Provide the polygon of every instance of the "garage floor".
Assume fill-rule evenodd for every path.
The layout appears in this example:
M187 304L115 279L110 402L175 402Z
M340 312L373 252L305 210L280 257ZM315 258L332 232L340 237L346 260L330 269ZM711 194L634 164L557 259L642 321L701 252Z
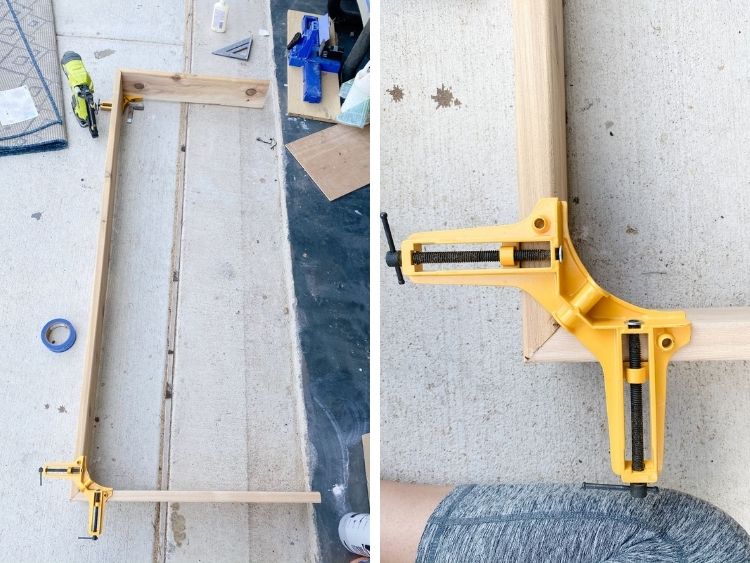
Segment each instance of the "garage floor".
M630 0L607 6L588 0L565 5L569 183L573 235L579 254L595 279L616 295L648 307L714 307L750 305L750 242L745 226L750 215L750 189L745 148L750 144L750 109L746 92L750 55L750 14L743 3L670 0L649 5ZM386 478L429 483L562 482L615 482L610 470L601 371L597 365L523 365L521 354L520 298L516 289L397 285L393 270L382 267L382 471ZM517 221L515 125L511 1L477 0L453 4L387 0L383 3L382 78L382 206L399 241L411 232L509 223ZM750 530L750 366L747 362L677 363L670 367L665 467L659 485L680 489L717 504Z
M311 452L312 489L322 492L323 502L314 506L322 562L348 562L353 558L338 539L338 522L346 512L368 513L369 509L361 437L370 431L369 386L369 323L370 308L369 229L370 191L367 187L331 202L324 197L294 158L287 153L284 169L287 189L286 199L297 312L302 375ZM279 85L286 82L286 8L318 14L321 9L320 0L275 0L273 4L276 74ZM327 127L325 123L285 116L282 110L282 129L286 143ZM341 47L349 53L355 39L348 28L337 24L337 32ZM340 7L350 13L358 13L357 3L352 0L343 0ZM286 89L279 89L280 107L286 108Z
M183 3L123 4L112 0L98 4L94 19L81 18L91 3L54 2L59 51L79 51L94 79L98 97L109 97L114 68L140 68L271 79L272 91L263 110L149 102L124 129L105 331L105 357L100 385L92 462L95 480L120 489L243 489L306 490L324 460L333 466L342 459L319 460L309 445L304 382L312 378L298 335L307 313L297 305L299 287L292 281L291 249L297 239L288 230L283 149L272 37L260 37L258 29L273 30L269 8L264 1L232 5L226 35L210 33L210 5L184 8ZM6 264L0 277L7 298L0 301L0 325L7 336L0 352L6 392L0 402L3 415L24 425L6 424L2 482L6 509L0 513L0 553L20 561L317 561L319 535L312 505L109 504L105 534L98 543L76 540L85 532L86 506L68 503L68 484L48 481L40 489L36 469L43 462L70 459L76 426L108 124L104 113L98 141L70 122L68 150L0 159L3 208L0 245ZM331 514L350 508L367 511L360 449L351 451L352 467L338 470L338 478L318 479L311 487L329 498L341 474L350 480L354 502L345 497ZM45 321L58 315L72 320L80 339L69 352L58 355L45 351L37 333ZM343 373L365 378L355 389L367 398L366 341L339 343L342 326L327 335L365 375L348 365ZM249 63L215 56L210 52L245 36L250 29L255 39ZM305 283L329 284L325 271L312 264ZM367 333L367 309L351 321L360 336ZM308 192L316 189L305 175L286 189ZM351 434L367 431L366 402ZM367 216L366 196L361 195L348 209ZM353 221L350 232L327 235L334 245L340 237L350 239L359 224ZM340 551L325 537L323 554ZM273 150L255 138L278 141ZM318 517L318 526L331 524Z

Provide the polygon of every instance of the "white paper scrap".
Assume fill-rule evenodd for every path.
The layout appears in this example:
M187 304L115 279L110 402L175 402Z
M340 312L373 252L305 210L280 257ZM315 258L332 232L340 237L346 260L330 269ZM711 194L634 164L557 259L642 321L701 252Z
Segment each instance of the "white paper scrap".
M325 43L330 37L330 20L328 14L322 16L318 16L319 26L319 39L321 45Z
M33 98L27 86L23 86L9 90L0 91L0 125L7 126L30 120L36 118L38 114Z
M265 29L259 29L259 32L258 32L260 36L264 36L265 37L270 35L269 31Z

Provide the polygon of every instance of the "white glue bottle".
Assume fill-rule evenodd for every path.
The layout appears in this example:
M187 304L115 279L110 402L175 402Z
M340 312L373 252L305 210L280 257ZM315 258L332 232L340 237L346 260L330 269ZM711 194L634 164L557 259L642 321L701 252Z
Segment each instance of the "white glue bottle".
M227 4L225 0L219 0L214 4L211 25L212 31L222 33L226 32L226 24L228 9Z

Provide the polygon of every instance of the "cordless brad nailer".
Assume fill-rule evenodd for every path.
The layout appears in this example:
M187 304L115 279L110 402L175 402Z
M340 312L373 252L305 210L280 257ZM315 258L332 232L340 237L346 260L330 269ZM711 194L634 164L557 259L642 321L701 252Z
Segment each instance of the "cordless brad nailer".
M83 63L79 54L71 51L66 51L61 60L62 68L67 78L72 94L71 100L73 111L81 127L88 127L93 138L99 137L96 119L98 108L93 96L94 90L93 82Z

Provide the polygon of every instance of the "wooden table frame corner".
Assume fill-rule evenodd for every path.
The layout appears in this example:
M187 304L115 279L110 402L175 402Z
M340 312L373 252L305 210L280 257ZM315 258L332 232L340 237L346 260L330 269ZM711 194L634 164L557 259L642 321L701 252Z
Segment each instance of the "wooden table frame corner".
M514 51L516 86L519 216L525 218L541 198L552 196L567 201L566 107L565 98L563 0L513 0ZM693 326L691 343L676 353L672 361L750 360L750 307L686 309L686 313ZM525 360L531 362L594 362L594 357L576 338L557 324L551 316L527 294L522 294L523 350Z

